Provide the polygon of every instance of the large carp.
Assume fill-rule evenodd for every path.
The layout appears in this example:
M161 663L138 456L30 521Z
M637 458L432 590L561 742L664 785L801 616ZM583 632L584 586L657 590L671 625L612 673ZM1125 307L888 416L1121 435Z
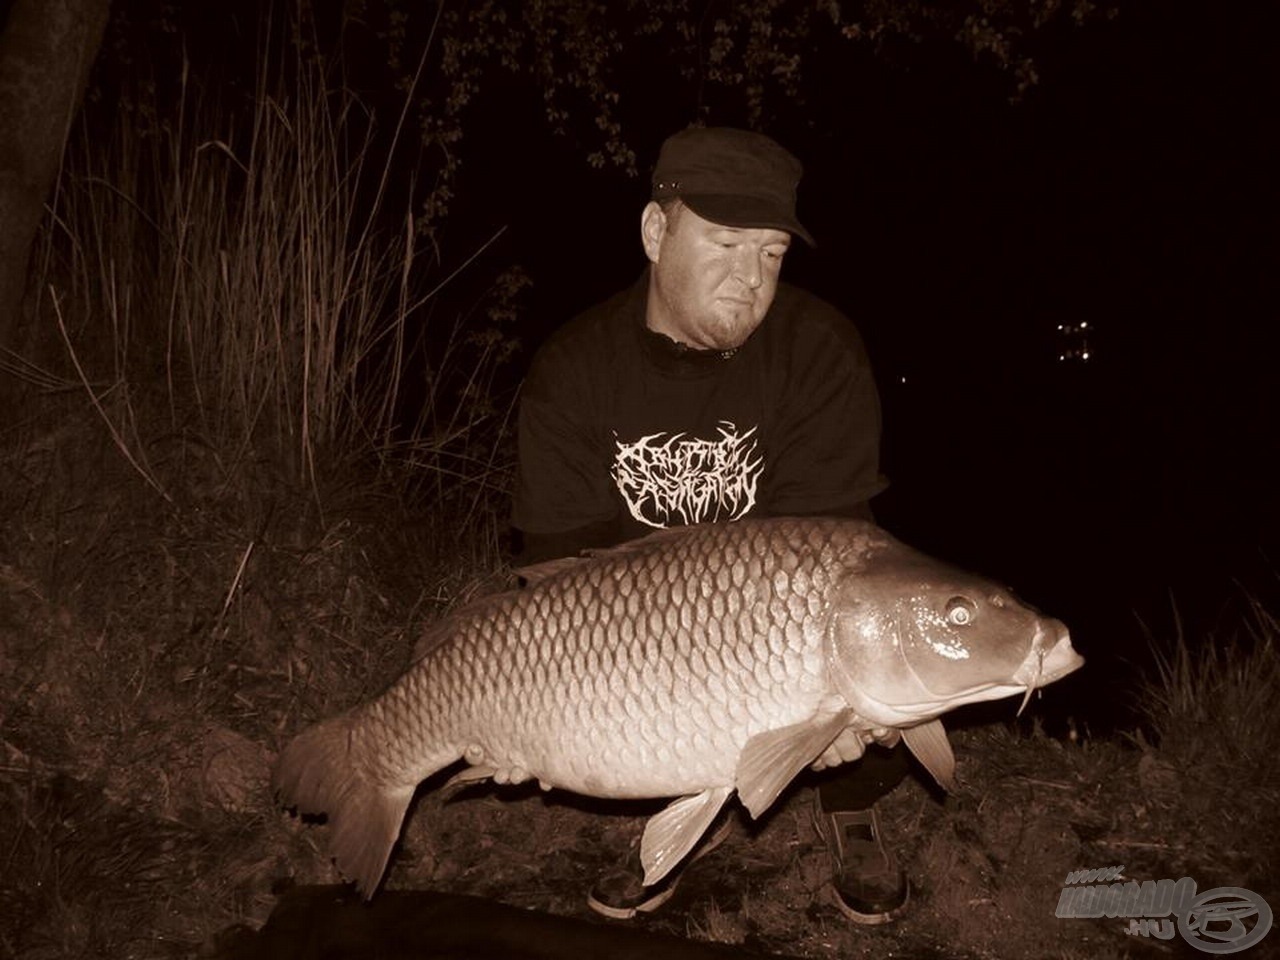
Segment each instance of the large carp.
M604 798L679 798L647 823L640 850L647 884L657 882L692 848L733 791L757 818L797 774L852 732L865 740L897 731L945 787L955 764L937 716L960 704L1026 693L1081 666L1062 623L1039 615L997 585L927 558L866 521L822 518L777 518L671 529L594 555L526 568L527 588L480 598L433 624L413 665L380 697L307 728L286 746L277 763L273 785L288 806L328 815L335 862L367 897L379 884L417 784L462 757L470 764L456 779L537 780L543 785Z

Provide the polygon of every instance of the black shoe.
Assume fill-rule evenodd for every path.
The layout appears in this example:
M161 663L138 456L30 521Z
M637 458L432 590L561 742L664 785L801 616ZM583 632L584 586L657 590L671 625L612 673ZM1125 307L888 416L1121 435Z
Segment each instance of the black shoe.
M733 823L726 819L717 828L683 863L679 864L657 883L647 887L642 883L643 869L639 860L638 839L624 864L600 877L590 891L587 900L589 907L601 915L614 919L631 919L638 913L655 911L673 895L684 871L690 864L714 850L727 838Z
M813 816L815 826L831 854L834 867L832 887L834 903L848 917L858 924L873 925L889 922L905 908L909 895L907 880L895 857L884 845L875 806L860 810L825 811L815 790Z

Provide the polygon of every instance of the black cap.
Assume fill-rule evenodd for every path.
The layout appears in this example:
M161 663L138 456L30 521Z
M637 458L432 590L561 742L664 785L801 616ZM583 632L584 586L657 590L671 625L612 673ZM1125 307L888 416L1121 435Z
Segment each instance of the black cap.
M771 228L788 231L815 246L813 238L797 219L795 211L796 189L803 170L801 163L774 140L762 134L733 128L689 128L673 135L663 143L653 175L652 198L659 201L678 197L703 219L730 227Z

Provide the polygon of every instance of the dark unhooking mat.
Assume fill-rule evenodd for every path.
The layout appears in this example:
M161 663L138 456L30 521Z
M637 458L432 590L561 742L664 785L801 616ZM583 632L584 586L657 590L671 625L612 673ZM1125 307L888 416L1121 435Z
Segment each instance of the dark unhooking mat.
M514 907L481 898L424 891L384 891L367 904L345 886L298 886L284 892L264 927L256 934L244 929L225 932L216 951L217 960L420 960L478 960L497 957L506 960L593 960L652 960L724 960L728 958L762 958L766 955L731 946L695 942L626 925L562 917Z

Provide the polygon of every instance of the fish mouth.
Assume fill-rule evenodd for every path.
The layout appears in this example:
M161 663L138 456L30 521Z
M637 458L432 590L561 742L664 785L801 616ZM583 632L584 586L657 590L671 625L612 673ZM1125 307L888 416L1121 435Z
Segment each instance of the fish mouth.
M995 681L978 684L966 690L957 691L942 700L949 706L997 699L1018 694L1025 694L1020 712L1032 692L1069 674L1083 665L1085 660L1072 646L1067 628L1060 621L1051 620L1037 624L1027 656L1006 682Z
M1020 717L1030 700L1034 690L1054 681L1082 666L1084 661L1071 645L1069 635L1064 625L1056 621L1049 621L1057 638L1046 651L1044 639L1047 632L1042 624L1037 626L1037 632L1027 658L1014 674L1014 680L1025 684L1025 694L1017 712Z
M1037 632L1028 656L1015 672L1013 678L1017 684L1031 690L1055 681L1076 670L1084 664L1084 658L1072 647L1069 634L1063 625L1055 621L1049 624L1056 638L1050 645L1046 644L1046 637L1052 632L1042 625L1037 627Z
M849 682L853 697L850 701L862 715L886 727L900 727L927 721L948 710L968 704L1020 695L1024 697L1019 712L1025 708L1032 692L1084 666L1084 658L1075 652L1065 624L1054 619L1037 623L1026 657L1006 678L976 682L970 686L943 692L928 690L918 681L915 698L883 699L873 695L866 686Z
M950 709L971 703L988 701L1016 695L1024 695L1019 714L1025 707L1033 691L1069 674L1084 664L1084 658L1073 649L1066 626L1058 621L1049 621L1037 625L1027 656L1008 679L982 682L966 688L912 702L882 701L862 693L868 714L891 726L930 719Z

